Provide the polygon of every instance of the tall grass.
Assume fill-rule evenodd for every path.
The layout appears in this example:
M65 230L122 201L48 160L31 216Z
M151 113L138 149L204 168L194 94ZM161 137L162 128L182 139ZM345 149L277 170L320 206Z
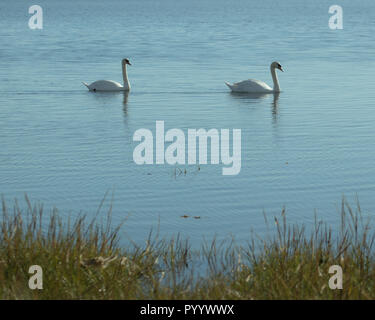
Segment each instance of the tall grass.
M119 247L119 237L126 225L112 226L110 210L104 222L97 222L98 216L90 221L83 215L72 220L60 218L56 208L45 217L43 206L39 204L33 205L26 196L25 210L21 209L17 201L9 208L3 198L2 203L2 219L0 235L0 299L7 299L375 299L375 285L374 232L369 221L364 219L358 204L354 212L343 198L341 210L341 228L336 233L326 224L316 219L312 231L307 231L304 225L288 225L284 209L279 217L274 217L274 235L261 239L252 234L247 245L239 246L233 241L220 241L204 242L199 250L192 250L188 242L178 236L168 239L160 239L158 234L150 233L143 247L131 242ZM32 290L27 286L30 276L28 272L30 265L40 265L43 270L43 290ZM343 270L343 290L331 290L327 282L332 275L327 271L331 265L340 265Z

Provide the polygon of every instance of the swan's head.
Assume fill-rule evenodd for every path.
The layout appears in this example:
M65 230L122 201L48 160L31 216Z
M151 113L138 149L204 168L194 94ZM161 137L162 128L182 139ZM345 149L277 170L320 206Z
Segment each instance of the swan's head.
M131 65L130 61L128 61L130 60L126 58L122 60L123 65L124 64Z
M276 61L272 63L271 66L272 69L278 69L283 72L284 70L283 71L282 67L279 62Z

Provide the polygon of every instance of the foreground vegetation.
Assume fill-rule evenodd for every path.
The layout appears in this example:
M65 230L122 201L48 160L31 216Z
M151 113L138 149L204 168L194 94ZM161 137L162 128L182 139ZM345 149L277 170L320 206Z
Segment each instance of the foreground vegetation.
M26 209L22 211L16 201L10 210L3 199L2 204L2 221L0 235L0 299L7 299L375 299L375 263L373 245L375 233L371 230L371 223L362 217L359 204L354 212L343 199L341 211L341 230L335 233L324 223L316 221L312 231L307 232L304 226L288 225L285 216L285 211L271 222L275 225L274 236L264 239L252 238L246 246L238 246L234 242L206 243L198 250L191 250L189 243L178 237L166 240L151 233L143 247L130 242L121 248L118 242L123 226L112 227L110 211L104 224L94 219L88 223L86 216L80 216L72 222L61 219L55 209L45 218L42 205L32 205L26 196ZM43 269L43 290L30 290L28 284L30 276L28 272L31 265L40 265ZM330 290L328 283L331 276L328 272L331 265L340 265L343 270L343 290Z

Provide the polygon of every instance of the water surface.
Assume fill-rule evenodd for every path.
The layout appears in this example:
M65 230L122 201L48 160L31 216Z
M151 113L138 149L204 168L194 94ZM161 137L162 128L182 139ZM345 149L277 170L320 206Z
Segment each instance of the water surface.
M103 212L109 207L113 192L113 222L118 222L127 217L126 232L133 240L142 242L151 228L159 224L161 233L168 236L179 232L196 243L203 238L235 236L239 241L247 239L251 228L262 234L265 229L263 214L277 215L285 205L290 220L312 224L315 209L320 217L335 225L339 219L338 210L343 194L353 201L357 195L366 214L373 212L375 191L374 86L374 26L375 3L369 0L340 2L344 10L344 30L330 30L328 25L330 1L228 1L224 0L162 1L141 0L127 1L41 1L37 3L44 8L44 29L37 31L28 29L28 1L1 2L0 9L0 192L6 199L21 198L26 191L31 199L43 202L46 208L56 206L62 215L76 215L81 210L93 216L106 191L110 191ZM155 130L155 120L164 120L166 128L179 128L186 132L188 128L238 128L242 130L242 169L238 176L223 176L219 165L179 166L186 174L176 175L173 165L139 166L133 162L133 133L140 128ZM255 78L272 84L268 65L275 60L280 61L286 71L278 75L283 91L278 98L271 95L259 97L230 94L223 82ZM128 97L121 93L89 93L81 83L104 79L121 80L121 60L127 56L133 64L129 69L132 91Z

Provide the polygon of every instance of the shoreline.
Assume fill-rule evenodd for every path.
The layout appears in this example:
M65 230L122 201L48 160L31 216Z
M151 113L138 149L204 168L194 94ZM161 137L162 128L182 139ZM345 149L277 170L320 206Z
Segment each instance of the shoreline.
M119 246L118 241L125 225L111 226L110 211L103 225L82 216L73 219L63 219L52 210L48 224L44 224L43 205L33 205L26 196L27 208L20 209L17 201L10 207L2 200L2 218L0 241L0 299L109 299L203 299L255 300L263 299L375 299L375 257L373 247L375 233L370 222L362 217L359 204L354 211L343 198L340 230L336 235L323 221L317 221L313 231L307 233L303 225L288 224L284 209L279 217L274 217L275 235L266 239L252 237L246 246L239 246L233 241L203 243L200 249L191 249L188 241L177 236L167 239L159 239L158 235L150 234L143 247L129 241L125 246ZM42 289L38 289L37 270L40 266ZM339 273L341 267L342 290L337 288L340 284Z

